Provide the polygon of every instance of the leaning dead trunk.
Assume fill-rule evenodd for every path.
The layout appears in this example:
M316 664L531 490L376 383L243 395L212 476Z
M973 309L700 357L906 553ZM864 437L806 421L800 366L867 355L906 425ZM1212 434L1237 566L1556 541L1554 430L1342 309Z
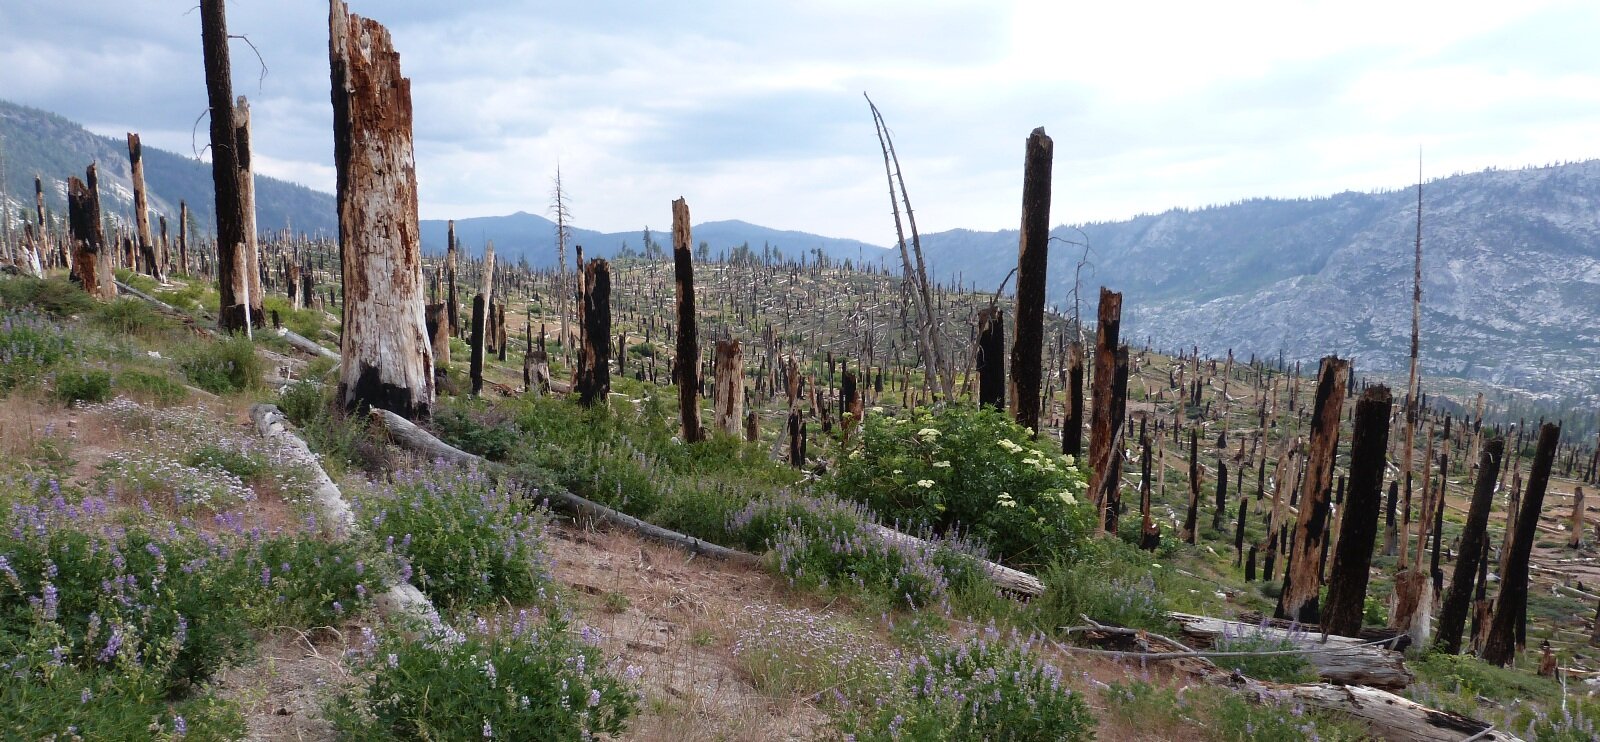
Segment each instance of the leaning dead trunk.
M1278 618L1288 618L1305 623L1320 623L1320 608L1318 601L1321 585L1320 555L1328 534L1329 494L1332 482L1341 414L1350 362L1332 356L1322 359L1311 424L1311 432L1293 545L1277 612Z
M678 388L683 440L687 442L697 442L705 438L701 423L698 395L700 384L700 369L692 258L692 242L689 211L685 200L680 198L672 202L677 331L674 379Z
M1335 555L1328 582L1328 590L1321 623L1325 632L1352 637L1361 628L1380 507L1383 497L1382 482L1385 467L1392 396L1387 386L1368 387L1356 404L1352 434L1350 475Z
M738 340L720 340L715 343L713 366L713 407L715 427L730 436L738 436L743 422L743 403L744 399L742 346Z
M412 109L409 80L401 76L399 59L386 29L379 23L350 14L343 0L330 0L330 60L339 225L345 305L342 312L340 399L345 408L379 407L413 419L428 416L434 398L433 355L424 315L425 299L418 226L415 163L412 142Z
M1122 295L1102 287L1099 304L1092 393L1092 412L1090 436L1090 494L1101 515L1096 518L1103 529L1105 496L1109 479L1115 487L1117 473L1112 468L1114 440L1122 422L1111 420L1111 397L1113 392L1117 349L1119 344Z
M116 288L112 273L101 216L98 189L97 167L92 163L86 170L87 183L74 177L68 181L68 207L69 237L72 247L71 279L91 296L104 301L116 297Z
M1018 424L1038 434L1039 424L1047 265L1053 143L1041 127L1035 129L1027 139L1017 282L1015 327L1011 358L1010 401L1013 415Z
M158 282L164 281L164 271L152 235L149 217L142 156L142 147L138 133L128 132L127 138L134 195L135 222L138 241L140 258L143 263L144 271Z
M1449 590L1444 599L1435 640L1436 647L1449 654L1458 654L1461 649L1464 627L1472 601L1475 581L1480 560L1486 559L1487 534L1486 529L1494 492L1494 487L1504 450L1504 439L1493 439L1484 444L1479 463L1479 473L1466 522L1462 531L1461 544Z
M1531 552L1537 535L1537 527L1560 436L1560 425L1546 422L1541 428L1537 446L1508 558L1506 568L1501 576L1501 588L1495 604L1492 622L1481 657L1485 661L1502 667L1512 660L1516 650L1516 628L1522 621L1528 598L1528 576Z

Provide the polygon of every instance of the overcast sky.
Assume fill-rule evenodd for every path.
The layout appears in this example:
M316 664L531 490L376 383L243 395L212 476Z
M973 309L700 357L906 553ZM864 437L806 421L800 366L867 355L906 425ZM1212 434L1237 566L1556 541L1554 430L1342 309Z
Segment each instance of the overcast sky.
M882 160L862 91L871 93L892 127L921 230L1017 228L1024 139L1038 125L1055 139L1053 223L1093 221L1260 196L1303 196L1403 186L1414 179L1419 145L1429 176L1600 156L1600 3L1584 0L1098 2L890 0L715 0L704 2L354 0L350 9L389 26L413 89L421 209L424 219L548 211L550 181L558 162L580 226L615 231L670 226L670 199L686 196L697 221L732 218L889 245L893 238ZM207 142L199 14L191 0L0 0L0 97L57 112L110 136L138 130L148 145L191 154ZM250 39L232 43L236 93L251 97L257 172L333 190L326 3L315 0L231 0L230 32Z

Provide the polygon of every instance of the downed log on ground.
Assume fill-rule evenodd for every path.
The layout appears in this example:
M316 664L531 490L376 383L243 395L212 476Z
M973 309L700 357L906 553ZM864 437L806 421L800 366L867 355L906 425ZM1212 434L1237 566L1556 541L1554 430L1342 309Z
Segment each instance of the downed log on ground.
M295 459L312 473L312 500L323 527L337 538L343 538L358 532L360 528L349 505L343 498L341 492L300 437L289 429L287 419L275 405L258 404L251 407L251 415L260 435L283 446ZM376 597L377 608L389 615L403 615L435 625L439 623L438 613L426 596L410 583L401 580Z
M1045 588L1043 583L1035 576L988 561L980 561L980 564L997 586L1009 592L1027 596L1037 596L1043 594ZM913 548L931 546L922 539L877 524L869 523L868 527L887 542Z
M1268 625L1258 625L1184 613L1169 613L1168 617L1180 625L1182 634L1201 647L1210 647L1219 640L1258 637L1274 641L1286 641L1297 647L1309 650L1304 656L1322 678L1331 682L1391 689L1404 688L1415 678L1403 663L1403 655L1357 639L1335 636L1324 637L1304 630L1292 631Z
M194 324L194 318L191 314L168 304L125 283L119 281L115 283L119 290L153 305L166 313L174 316L194 325L197 330L214 336L216 331ZM275 332L287 342L290 346L307 354L337 361L341 358L338 353L285 328L278 328Z
M1465 741L1522 742L1516 735L1494 729L1490 724L1454 713L1433 709L1386 691L1368 687L1339 685L1323 683L1292 685L1263 683L1235 676L1225 683L1259 698L1302 704L1307 707L1344 714L1365 724L1377 735L1392 742L1461 742Z
M339 353L325 347L309 339L295 333L285 328L280 328L274 331L292 347L313 356L320 357L335 361L339 361L341 357Z

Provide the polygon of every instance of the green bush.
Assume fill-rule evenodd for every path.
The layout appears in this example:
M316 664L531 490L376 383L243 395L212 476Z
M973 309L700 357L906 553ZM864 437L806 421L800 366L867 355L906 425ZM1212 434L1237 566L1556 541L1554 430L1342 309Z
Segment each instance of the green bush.
M417 637L402 631L384 631L356 653L356 670L367 682L355 692L341 694L328 706L328 716L346 739L375 740L587 740L621 733L638 708L638 696L626 681L611 674L597 648L574 637L560 611L524 611L511 623L483 621L465 634L441 624Z
M184 401L188 396L188 391L184 386L173 381L167 376L134 369L128 369L118 373L114 381L114 387L121 393L140 400L154 402L163 405L171 405Z
M74 355L75 347L71 339L55 324L36 314L26 313L0 312L0 393L35 383L47 372Z
M1260 680L1285 683L1309 683L1318 681L1318 675L1305 657L1298 654L1286 654L1270 655L1263 654L1251 656L1220 656L1213 659L1221 667L1234 670L1248 677ZM1213 649L1220 652L1258 652L1292 650L1296 648L1295 644L1287 640L1261 635L1247 634L1243 636L1224 637L1215 642Z
M263 300L263 310L270 317L272 312L276 311L282 324L291 331L304 337L316 340L323 329L326 315L322 311L305 309L294 310L288 299L282 296L270 295Z
M1062 685L1060 670L1037 659L1028 643L1015 638L1004 640L991 629L987 635L974 638L959 646L936 650L914 660L909 671L902 675L897 689L873 705L858 705L836 717L841 731L861 742L889 741L923 742L967 740L1089 740L1094 738L1095 721L1084 699Z
M548 580L542 545L549 512L516 503L517 493L497 487L480 471L464 471L452 465L443 464L394 473L392 488L377 488L356 501L362 520L371 524L372 535L401 560L401 578L415 583L428 597L445 608L467 608L486 606L505 600L522 604L538 598Z
M178 366L193 385L215 394L228 394L260 387L264 374L262 363L256 355L254 343L242 334L209 343L197 344L181 352L178 358Z
M55 379L55 387L52 393L53 398L64 404L70 405L76 402L99 403L112 399L112 378L109 372L91 369L89 370L67 371L58 372Z
M929 526L937 533L964 533L978 538L1004 561L1022 568L1036 568L1078 548L1093 519L1091 509L1080 501L1087 488L1086 481L1072 463L1031 440L1027 431L993 409L950 406L933 413L922 411L898 419L870 413L864 422L863 432L840 460L829 485L843 497L864 503L887 520L912 527Z
M0 684L0 737L21 740L181 740L243 739L247 727L236 706L208 695L169 701L160 675L138 665L124 666L120 673L84 671L77 666L83 658L58 656L45 649L10 657L8 681Z
M1176 588L1167 572L1154 563L1149 555L1119 540L1096 539L1074 558L1055 560L1038 574L1046 588L1045 593L1029 602L1026 610L1032 623L1042 631L1053 632L1064 626L1083 624L1081 617L1086 615L1097 621L1121 626L1163 631L1168 627L1165 615L1170 608L1168 597Z
M171 320L145 301L136 298L125 297L106 303L97 305L88 315L90 323L114 335L143 337L148 338L170 330L176 326Z
M64 317L85 312L93 308L96 304L83 290L66 278L60 277L36 279L25 276L0 280L0 304L13 309L31 308L58 317Z
M519 440L520 435L511 416L480 400L453 400L436 405L433 416L433 426L442 440L464 450L494 461L505 460Z

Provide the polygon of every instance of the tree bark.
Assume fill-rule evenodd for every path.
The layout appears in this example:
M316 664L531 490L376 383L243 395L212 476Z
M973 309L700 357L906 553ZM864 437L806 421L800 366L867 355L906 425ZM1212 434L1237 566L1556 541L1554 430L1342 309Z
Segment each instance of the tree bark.
M239 141L231 82L231 70L224 0L200 0L202 37L210 117L210 137L215 204L218 291L220 296L219 329L226 331L244 331L248 324L260 321L259 303L252 307L245 302L260 299L249 296L248 225L241 186L241 159L248 159ZM247 323L246 316L251 308L256 309Z
M443 303L426 305L426 324L434 357L436 375L445 373L450 365L450 336L447 312L447 306Z
M68 183L68 216L70 241L72 246L71 279L93 298L109 301L116 296L116 288L106 248L106 239L101 215L96 164L90 164L86 171L86 183L72 176Z
M469 349L470 353L469 368L470 393L474 396L481 394L483 382L484 344L487 324L485 298L481 293L473 297L471 319L471 332L469 340Z
M1361 628L1380 507L1383 499L1382 482L1385 469L1392 396L1388 387L1380 385L1367 388L1356 404L1353 425L1349 481L1321 624L1325 632L1352 637Z
M158 282L164 281L164 272L151 231L142 157L142 146L138 134L130 132L126 134L130 160L131 176L134 192L135 221L141 259L144 263L144 271Z
M1585 527L1584 493L1583 488L1579 486L1574 488L1573 499L1573 504L1570 523L1568 547L1572 549L1579 549L1582 543L1583 531Z
M1486 529L1494 493L1494 487L1504 450L1504 440L1499 438L1488 441L1483 447L1479 461L1479 473L1466 522L1463 529L1460 548L1449 589L1444 598L1434 645L1448 654L1460 654L1464 627L1471 604L1480 560L1486 559L1487 534Z
M1537 446L1515 531L1506 568L1501 576L1501 587L1498 595L1488 636L1481 656L1483 660L1502 667L1512 660L1516 649L1515 630L1522 620L1528 597L1528 577L1530 557L1537 533L1538 521L1560 438L1560 425L1546 422L1541 428Z
M584 277L581 296L582 342L579 352L576 389L579 394L580 405L591 406L597 402L604 403L610 392L610 357L611 312L610 305L611 279L608 261L602 259L590 259L583 264Z
M1003 313L998 307L990 306L978 312L978 338L975 363L975 369L979 377L978 400L979 405L986 405L1003 412L1005 408L1006 382L1003 350L1004 344Z
M1191 544L1197 544L1198 516L1201 485L1201 477L1199 460L1198 433L1197 429L1190 428L1189 468L1188 470L1189 498L1184 524L1180 537L1184 542Z
M680 198L672 202L677 331L674 369L679 398L683 441L693 443L704 439L698 400L700 368L692 257L692 241L689 210L685 200Z
M743 409L744 394L743 379L743 357L741 343L737 340L719 340L715 343L713 365L713 419L715 428L730 436L738 436L744 420Z
M449 220L448 225L448 240L445 270L447 289L446 303L448 314L449 333L453 336L459 336L462 331L460 316L460 304L457 287L458 254L454 220Z
M1030 134L1026 144L1025 167L1017 281L1015 328L1011 356L1010 398L1012 413L1018 424L1030 429L1037 436L1039 425L1047 270L1053 143L1041 126Z
M1082 343L1076 341L1070 344L1068 367L1068 395L1066 416L1062 436L1063 453L1077 461L1081 459L1082 452L1083 406L1083 388L1084 366Z
M425 289L421 266L409 80L401 76L400 63L386 28L374 21L349 14L343 0L330 0L330 63L344 303L342 315L340 397L345 408L379 407L413 419L428 416L434 397L434 359L425 319Z
M1332 355L1322 359L1312 417L1309 447L1291 556L1278 606L1278 618L1290 618L1305 623L1320 623L1319 595L1321 586L1320 552L1328 535L1329 501L1338 442L1339 426L1349 370L1349 362Z
M1112 419L1112 396L1115 378L1116 354L1120 339L1120 327L1122 295L1102 286L1098 308L1098 322L1094 362L1090 440L1090 494L1101 516L1096 520L1104 524L1105 493L1109 479L1115 487L1117 473L1113 468L1114 440L1122 421Z
M186 276L190 274L191 270L189 263L188 248L188 230L189 216L186 201L180 201L180 212L178 230L178 271Z

